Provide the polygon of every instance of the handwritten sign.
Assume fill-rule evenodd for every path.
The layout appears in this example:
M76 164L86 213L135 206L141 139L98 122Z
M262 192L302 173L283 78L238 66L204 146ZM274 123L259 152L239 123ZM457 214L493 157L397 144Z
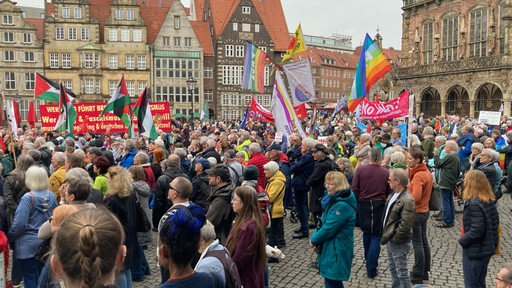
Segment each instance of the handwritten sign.
M117 116L111 113L104 114L102 118L98 117L105 107L106 103L99 102L97 103L85 103L73 104L77 113L77 118L73 130L73 134L82 134L89 131L96 133L105 133L108 127L113 132L119 133L122 132L127 132L127 128ZM156 127L165 132L171 132L172 128L170 112L170 106L168 102L151 102L150 106ZM43 131L52 131L61 112L57 104L40 105L41 122ZM137 116L133 120L135 131L137 133Z

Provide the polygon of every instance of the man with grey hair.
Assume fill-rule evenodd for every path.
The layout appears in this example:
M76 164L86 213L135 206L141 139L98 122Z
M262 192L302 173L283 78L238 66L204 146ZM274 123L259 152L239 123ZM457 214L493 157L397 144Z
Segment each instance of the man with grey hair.
M207 159L211 157L215 158L217 162L217 163L221 163L221 159L220 155L215 149L216 142L212 139L209 139L206 141L206 145L204 145L205 149L201 152L202 156L202 157Z
M125 153L119 162L119 165L127 170L130 166L134 165L134 158L137 152L136 151L137 144L135 139L129 139L125 141L125 145L124 149Z
M440 188L441 192L442 204L442 222L433 225L440 228L449 228L454 226L455 210L453 196L454 190L459 179L460 178L461 166L460 160L457 155L459 148L456 142L452 140L448 140L444 146L444 152L447 154L441 159L438 146L434 148L434 164L439 173L436 173L436 182ZM441 220L439 216L436 220Z
M187 151L183 148L175 148L174 150L174 154L178 156L179 156L180 162L180 166L183 173L189 175L190 177L191 164L189 159L187 159Z
M475 169L482 171L485 175L490 184L496 194L499 187L502 174L501 168L498 176L497 170L494 164L499 160L499 153L494 150L489 148L485 148L479 155L480 156L478 162L475 166ZM499 164L498 167L499 169Z
M45 166L49 168L51 163L52 153L48 147L46 141L44 137L37 137L34 142L35 147L41 152L41 161Z
M62 200L61 199L59 193L59 189L66 180L66 169L65 165L66 159L66 154L63 152L57 152L52 156L51 163L55 170L54 171L49 178L49 190L53 192L56 196L58 201Z
M249 146L249 160L248 165L253 165L257 167L258 169L258 181L257 185L264 187L266 186L266 180L263 166L270 161L269 160L269 159L262 154L261 150L261 146L257 143L251 143Z

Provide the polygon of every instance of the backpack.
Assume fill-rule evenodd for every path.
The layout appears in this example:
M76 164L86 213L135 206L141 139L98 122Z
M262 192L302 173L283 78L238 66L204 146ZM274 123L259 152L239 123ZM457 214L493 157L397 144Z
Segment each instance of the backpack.
M11 172L14 168L13 161L12 157L8 154L5 154L0 157L0 164L1 164L3 169L2 172L2 176L4 177Z
M243 180L241 176L238 173L232 166L228 165L227 166L228 168L234 172L236 177L234 183L236 188L237 187L238 187L242 185L242 180Z
M271 219L270 212L271 207L268 194L262 187L258 185L256 188L258 196L258 200L260 209L260 212L262 217L263 223L266 227L266 228L270 228Z
M241 282L238 270L236 265L233 261L229 255L228 251L224 248L223 250L214 250L208 251L205 255L205 257L214 257L218 259L222 264L224 268L225 274L225 282L227 288L241 288Z

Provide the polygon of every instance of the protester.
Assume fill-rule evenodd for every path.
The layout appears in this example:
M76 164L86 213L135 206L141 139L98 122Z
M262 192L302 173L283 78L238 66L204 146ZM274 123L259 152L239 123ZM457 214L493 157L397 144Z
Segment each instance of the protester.
M461 172L461 165L457 153L459 149L456 142L452 140L450 140L445 143L443 151L447 154L442 159L440 156L439 148L434 148L434 162L435 166L439 171L439 173L436 181L441 190L442 204L442 217L436 219L442 219L442 222L435 224L436 227L443 228L450 228L454 226L455 215L454 199L453 201L454 190Z
M212 186L212 191L210 196L208 199L209 203L209 208L206 217L215 227L217 238L222 244L225 243L231 227L233 219L233 211L230 206L230 202L233 196L233 192L235 188L234 184L231 181L229 169L226 165L216 165L216 166L205 171L209 177L209 185Z
M501 266L503 267L499 270L499 271L497 275L494 279L494 283L495 283L497 288L511 288L512 286L512 263L508 262Z
M279 165L274 161L270 161L263 166L265 175L268 180L268 183L265 189L267 191L272 209L270 212L271 218L271 225L268 231L268 244L273 247L281 248L287 245L284 238L284 225L283 221L284 215L284 201L286 185L286 179L283 173L279 169Z

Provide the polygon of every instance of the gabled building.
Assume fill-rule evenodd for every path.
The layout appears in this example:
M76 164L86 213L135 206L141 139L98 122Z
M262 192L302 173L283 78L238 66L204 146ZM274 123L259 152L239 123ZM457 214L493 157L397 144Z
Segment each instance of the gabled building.
M16 3L8 0L4 0L0 2L0 35L1 39L0 44L0 80L2 91L7 99L11 99L16 98L19 94L18 100L22 117L26 117L28 110L28 103L33 100L35 79L35 72L43 72L43 45L37 33L37 26L42 25L42 19L37 19L31 22L24 18L22 9L16 6ZM36 100L36 106L39 104Z
M214 52L215 65L213 72L215 82L213 107L217 118L224 119L241 119L246 107L253 96L264 106L269 107L271 99L273 80L267 68L265 75L265 90L263 94L241 89L241 85L245 52L246 41L250 41L264 51L275 61L280 61L282 54L286 50L289 40L286 22L280 1L240 0L196 0L192 2L191 13L195 13L194 17L198 21L207 21Z

